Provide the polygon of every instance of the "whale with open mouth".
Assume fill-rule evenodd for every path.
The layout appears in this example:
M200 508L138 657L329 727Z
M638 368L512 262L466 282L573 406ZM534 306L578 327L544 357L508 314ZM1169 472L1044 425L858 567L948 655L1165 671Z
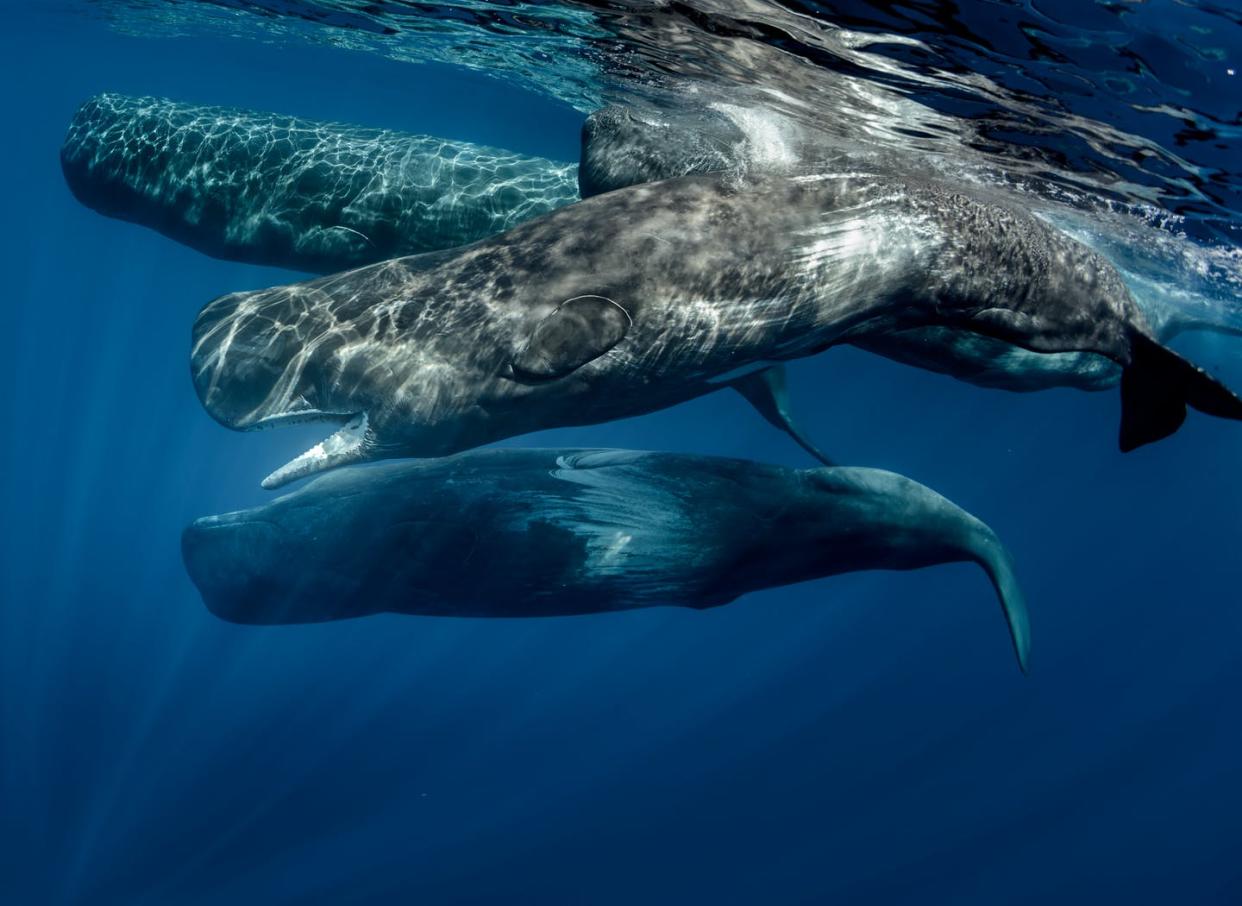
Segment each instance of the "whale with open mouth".
M960 560L982 565L997 590L1019 664L1026 670L1030 643L1029 619L1010 556L989 527L925 486L891 472L862 468L823 468L800 470L711 457L609 450L478 450L445 459L389 463L372 468L339 470L253 510L199 519L184 531L182 546L186 567L212 613L236 623L265 624L317 622L385 612L438 616L525 617L597 613L660 605L709 608L762 589L864 569L915 569Z
M1242 402L1214 379L1160 344L1114 267L1092 250L1022 211L987 202L937 184L856 173L766 177L742 187L722 176L690 176L611 192L556 211L466 248L398 259L312 281L218 298L202 309L194 327L191 367L196 391L210 414L228 427L245 430L319 418L341 424L340 430L267 478L268 488L344 463L398 456L441 456L533 430L608 421L649 412L731 385L752 389L772 364L900 330L941 326L999 340L1039 353L1088 353L1110 360L1122 369L1121 449L1128 450L1176 431L1190 406L1218 416L1242 420Z

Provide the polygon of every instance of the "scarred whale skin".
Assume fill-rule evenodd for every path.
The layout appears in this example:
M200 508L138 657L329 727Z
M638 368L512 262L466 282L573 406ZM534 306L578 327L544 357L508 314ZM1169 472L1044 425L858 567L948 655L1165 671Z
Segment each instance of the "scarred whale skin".
M335 471L256 509L199 519L186 529L181 543L186 566L210 611L229 621L256 624L318 622L385 612L436 616L525 617L597 613L661 605L707 608L725 604L748 592L856 570L914 569L952 561L976 561L988 573L1000 597L1020 666L1027 663L1030 634L1027 613L1009 555L989 527L935 492L901 475L867 468L823 468L800 470L712 457L610 450L494 449L431 461L409 461Z
M709 392L751 370L892 330L941 325L983 334L1035 351L1095 353L1123 366L1123 450L1166 436L1184 420L1187 403L1217 415L1242 418L1242 403L1210 377L1159 345L1114 268L1098 254L1020 210L984 203L940 185L874 177L771 177L740 188L710 174L635 186L582 201L462 250L401 259L305 283L221 297L203 308L194 326L191 366L195 387L204 406L221 423L239 430L332 417L347 427L268 478L269 487L346 462L397 456L438 456L538 429L599 422L650 412Z
M81 202L105 215L139 223L214 257L323 273L391 258L469 243L576 200L576 166L447 139L224 108L195 106L163 99L104 94L87 101L74 116L61 151L62 168L69 187Z

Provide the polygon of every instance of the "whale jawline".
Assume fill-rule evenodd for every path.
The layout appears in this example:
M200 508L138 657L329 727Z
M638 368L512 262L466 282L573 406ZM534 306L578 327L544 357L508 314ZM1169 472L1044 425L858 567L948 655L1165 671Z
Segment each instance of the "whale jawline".
M261 487L272 491L298 479L333 468L366 459L375 441L366 411L349 414L297 412L265 418L251 429L262 429L279 426L327 421L344 422L335 432L274 471L262 480Z

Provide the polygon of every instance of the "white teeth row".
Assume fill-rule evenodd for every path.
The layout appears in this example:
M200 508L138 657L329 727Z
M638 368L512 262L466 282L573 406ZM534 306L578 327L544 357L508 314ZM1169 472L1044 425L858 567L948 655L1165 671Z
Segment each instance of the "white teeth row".
M369 419L364 411L350 419L348 423L324 440L273 472L262 481L262 487L271 490L308 475L364 458L369 432Z
M293 426L320 421L350 418L350 413L332 413L314 409L298 411L265 417L252 425L248 430L266 430L279 427Z

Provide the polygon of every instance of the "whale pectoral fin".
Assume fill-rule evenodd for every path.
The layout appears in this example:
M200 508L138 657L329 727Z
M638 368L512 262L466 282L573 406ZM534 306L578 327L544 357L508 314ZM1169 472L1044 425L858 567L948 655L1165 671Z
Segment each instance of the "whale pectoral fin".
M815 446L796 424L791 412L788 395L785 365L779 364L745 375L729 384L748 401L768 422L787 433L802 447L815 458L827 466L834 466L833 462Z
M1204 371L1149 337L1137 333L1131 343L1132 356L1130 364L1124 368L1121 381L1122 415L1119 440L1120 449L1125 453L1173 434L1185 420L1187 405L1219 417L1242 420L1242 399Z
M612 349L626 334L633 322L626 310L610 299L595 295L583 295L565 301L536 325L510 366L517 377L533 380L547 380L563 377Z

